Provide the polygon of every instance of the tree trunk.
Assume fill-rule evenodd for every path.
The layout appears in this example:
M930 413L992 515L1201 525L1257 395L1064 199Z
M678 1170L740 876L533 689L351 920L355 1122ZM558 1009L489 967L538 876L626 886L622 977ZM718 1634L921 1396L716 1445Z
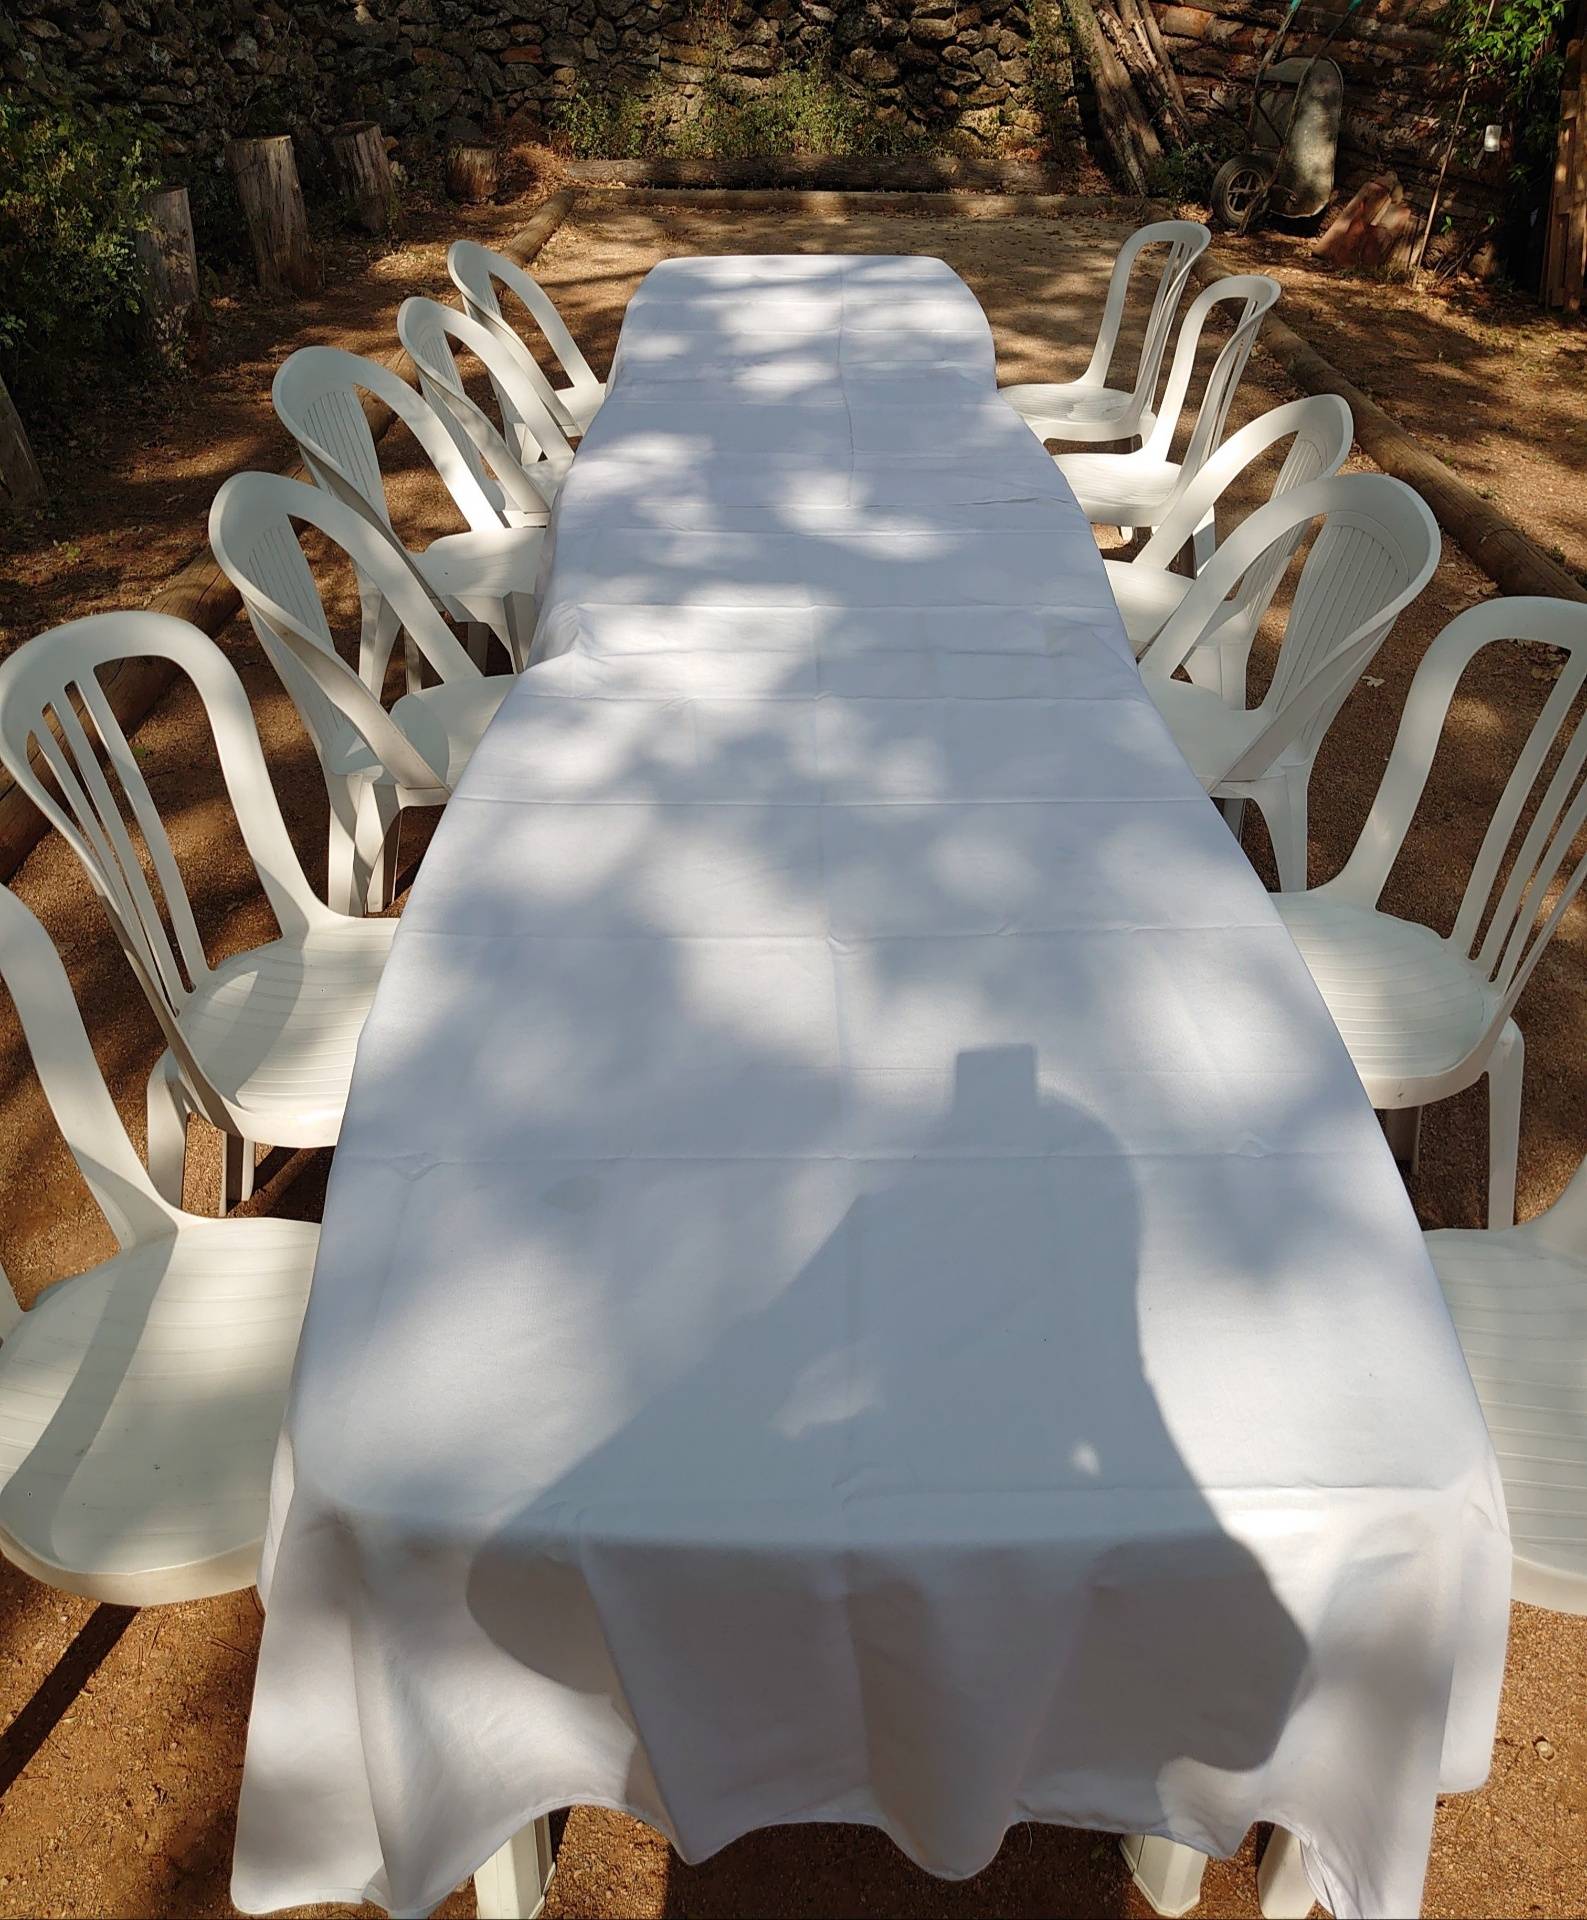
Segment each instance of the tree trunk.
M351 218L368 234L381 234L398 223L398 207L389 157L380 127L372 121L345 124L330 135L330 151Z
M446 172L448 193L455 199L466 202L481 202L493 197L497 186L498 166L496 149L491 145L462 144L452 147L448 155Z
M144 325L151 344L162 353L171 354L185 338L198 297L197 259L187 189L180 187L156 189L144 198L144 224L135 235L135 245L143 276Z
M42 476L22 421L2 380L0 380L0 503L15 511L21 511L43 499L45 490Z
M231 140L227 149L254 252L260 285L267 291L306 294L320 285L320 267L310 245L305 209L289 134L264 138Z

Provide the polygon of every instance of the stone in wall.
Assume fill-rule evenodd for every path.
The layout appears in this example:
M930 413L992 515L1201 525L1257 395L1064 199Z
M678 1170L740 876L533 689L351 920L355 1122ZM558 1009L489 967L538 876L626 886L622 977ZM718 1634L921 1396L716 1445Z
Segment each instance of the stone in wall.
M790 67L829 67L867 97L879 118L991 147L1028 145L1042 127L1032 107L1032 16L1023 0L713 0L491 0L233 0L4 0L0 10L0 77L11 96L135 111L155 128L169 150L174 175L202 182L221 173L224 143L231 134L289 130L298 137L307 185L312 192L324 134L342 119L371 116L404 141L440 140L459 125L494 125L515 117L546 123L574 92L653 97L657 110L673 120L698 111L707 88L725 84L749 94Z

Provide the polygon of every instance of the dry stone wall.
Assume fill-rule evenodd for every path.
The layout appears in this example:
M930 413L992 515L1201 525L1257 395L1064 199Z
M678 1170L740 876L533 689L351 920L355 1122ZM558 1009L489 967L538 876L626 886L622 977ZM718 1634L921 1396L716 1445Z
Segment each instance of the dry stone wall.
M719 0L705 8L686 0L296 0L4 0L0 7L0 72L7 95L133 109L159 127L174 154L217 163L227 134L291 130L310 144L340 120L371 116L397 136L445 137L463 124L488 127L517 117L545 123L575 90L604 95L649 93L683 117L715 75L750 93L789 65L829 67L873 100L879 117L994 148L1028 146L1043 132L1032 101L1032 19L1026 0Z

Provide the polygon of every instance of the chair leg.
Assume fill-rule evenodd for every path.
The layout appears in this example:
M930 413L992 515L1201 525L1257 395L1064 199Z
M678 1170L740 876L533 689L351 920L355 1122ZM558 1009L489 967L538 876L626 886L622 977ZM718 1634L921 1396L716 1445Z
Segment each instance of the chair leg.
M163 1199L181 1207L183 1200L188 1121L191 1109L175 1058L168 1050L154 1067L147 1084L147 1157L151 1180Z
M362 782L336 779L327 781L330 809L326 900L334 911L355 916L363 913L363 890L358 883L358 833Z
M1306 1920L1317 1901L1303 1862L1301 1844L1295 1836L1283 1828L1275 1827L1259 1862L1257 1879L1260 1910L1265 1920Z
M254 1146L252 1142L228 1132L222 1134L223 1166L219 1213L222 1218L252 1195L254 1187L255 1163Z
M528 595L510 594L502 601L502 621L500 630L515 672L523 672L528 665L535 624L535 603Z
M1216 539L1214 511L1210 510L1195 530L1192 537L1193 571L1199 575L1216 550Z
M1488 1227L1511 1227L1515 1220L1519 1140L1524 1074L1524 1043L1519 1028L1509 1019L1504 1028L1486 1067L1489 1093L1489 1170Z
M400 835L401 810L395 790L390 785L367 782L360 793L357 812L353 882L355 903L348 911L355 913L379 913L389 906L394 893Z
M1419 1106L1388 1110L1384 1113L1384 1126L1387 1139L1397 1163L1413 1176L1419 1172L1421 1125L1423 1109Z
M1242 838L1246 804L1245 797L1233 796L1217 799L1216 804L1234 838L1239 842Z
M1135 1883L1155 1913L1165 1916L1180 1916L1191 1912L1198 1903L1206 1856L1184 1845L1155 1836L1131 1835L1120 1838L1120 1848Z
M470 619L464 623L465 648L471 660L483 673L485 669L491 635L491 628L483 622Z
M473 1876L479 1920L533 1920L541 1913L555 1867L548 1820L544 1816L522 1829Z
M1280 892L1303 892L1307 886L1308 858L1308 768L1288 768L1275 776L1252 783L1251 796L1255 799L1268 830L1277 869Z

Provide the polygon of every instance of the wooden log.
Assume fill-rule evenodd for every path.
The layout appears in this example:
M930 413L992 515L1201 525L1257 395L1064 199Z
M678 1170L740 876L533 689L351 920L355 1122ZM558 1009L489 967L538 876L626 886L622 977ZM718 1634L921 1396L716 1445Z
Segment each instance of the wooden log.
M268 292L306 294L320 285L320 267L310 243L306 214L290 134L263 138L231 140L226 148L252 244L260 286Z
M499 170L497 149L492 145L463 143L455 146L448 153L446 165L447 190L453 199L468 203L482 202L491 198L497 190Z
M1382 470L1404 480L1421 494L1437 519L1475 563L1509 595L1540 595L1587 603L1587 587L1549 557L1520 528L1459 478L1447 465L1420 445L1397 421L1274 314L1267 315L1260 347L1277 361L1304 392L1332 392L1345 399L1353 411L1356 442ZM1208 250L1197 263L1196 277L1207 285L1235 270Z
M212 638L240 611L241 599L206 547L199 549L149 606L187 620ZM167 661L138 658L119 663L102 681L111 709L128 736L165 695L177 674ZM0 880L9 879L46 830L46 823L28 798L0 772ZM504 242L500 250L527 267L574 206L577 195L565 189L548 200L525 226ZM384 405L365 398L365 412L377 442L395 417ZM405 352L388 361L398 376L414 384L417 370ZM300 464L285 469L293 477L306 477ZM0 384L0 406L4 405L4 387Z
M1164 40L1153 0L1130 0L1140 18L1145 35L1160 73L1167 97L1182 126L1187 121L1188 107L1180 81Z
M1139 194L1147 191L1147 165L1162 157L1161 145L1139 100L1129 76L1099 24L1089 0L1066 0L1066 12L1078 51L1091 76L1104 136L1123 180Z
M386 232L398 224L399 212L389 156L380 126L371 121L351 122L335 130L330 137L330 152L338 180L351 219L366 232L373 235Z
M571 161L566 166L567 176L577 184L642 188L765 189L798 189L843 192L915 192L954 188L1042 193L1062 187L1063 177L1058 171L1026 162L981 159L948 153L905 158L858 156L791 157L771 156L697 159L676 157Z
M135 235L134 243L143 278L143 325L150 344L161 354L174 354L186 337L199 295L197 260L188 193L182 186L159 188L144 197L144 222Z
M45 493L43 478L22 420L2 379L0 379L0 503L14 511L22 511L42 500Z

